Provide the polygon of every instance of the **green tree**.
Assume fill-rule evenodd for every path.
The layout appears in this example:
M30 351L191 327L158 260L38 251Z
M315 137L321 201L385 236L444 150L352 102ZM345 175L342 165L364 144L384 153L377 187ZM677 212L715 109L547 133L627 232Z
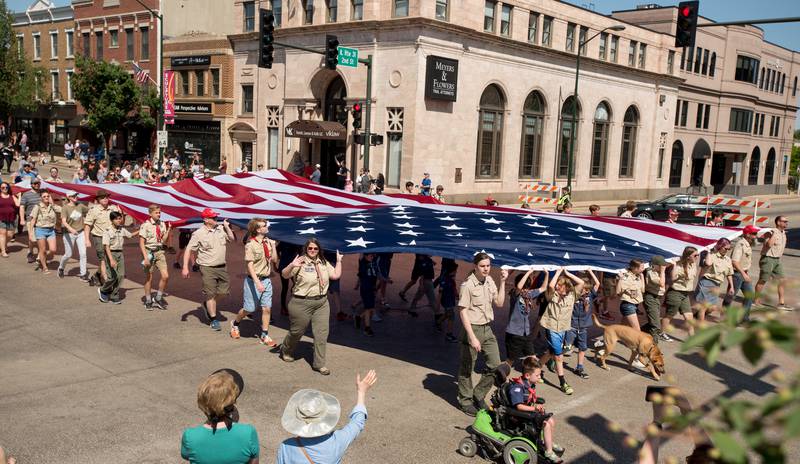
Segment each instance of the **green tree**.
M12 27L13 19L7 8L5 0L0 0L0 84L0 117L7 117L19 110L35 110L39 103L38 97L44 94L44 72L27 60L24 54L20 54L18 49L16 35Z
M117 131L125 120L129 118L131 112L139 107L140 99L140 89L129 74L118 65L101 61L97 61L81 56L76 56L76 63L77 72L73 75L72 86L74 96L87 111L87 126L95 132L103 135L105 145L110 138L111 134Z

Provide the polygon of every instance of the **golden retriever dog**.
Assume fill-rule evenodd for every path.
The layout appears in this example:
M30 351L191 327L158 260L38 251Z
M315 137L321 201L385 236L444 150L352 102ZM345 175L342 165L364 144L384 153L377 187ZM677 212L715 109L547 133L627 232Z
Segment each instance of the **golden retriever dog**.
M599 366L604 369L609 370L605 360L613 351L618 342L631 350L631 355L628 362L629 368L633 368L632 363L637 356L645 363L654 379L659 380L661 374L665 373L664 359L663 354L653 340L651 335L628 326L619 324L609 325L603 325L593 313L592 318L595 325L603 329L603 334L605 349L596 353Z

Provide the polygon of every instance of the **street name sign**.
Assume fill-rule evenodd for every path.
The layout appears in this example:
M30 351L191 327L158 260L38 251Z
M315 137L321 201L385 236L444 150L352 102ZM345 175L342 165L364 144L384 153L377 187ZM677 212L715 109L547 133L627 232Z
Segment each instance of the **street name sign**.
M358 50L354 48L350 48L339 46L338 49L338 65L350 67L357 67L358 63Z

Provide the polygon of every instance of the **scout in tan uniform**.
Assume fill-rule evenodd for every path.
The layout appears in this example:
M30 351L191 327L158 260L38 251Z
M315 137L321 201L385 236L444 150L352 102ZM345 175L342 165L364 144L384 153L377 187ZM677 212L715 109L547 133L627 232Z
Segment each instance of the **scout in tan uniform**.
M546 295L548 304L540 322L541 327L545 330L545 337L547 341L549 350L540 360L543 366L553 357L556 361L556 372L558 376L561 390L568 395L572 395L574 391L564 378L563 357L563 348L566 335L571 329L571 324L574 307L586 283L581 279L563 268L559 268L549 282Z
M750 312L753 304L754 294L754 287L749 272L752 262L752 245L755 241L759 228L752 225L748 225L743 229L741 237L733 243L733 248L731 254L731 263L733 267L733 293L727 293L723 303L724 308L730 306L736 293L741 289L743 296L743 305L744 312L740 322L748 322L750 319Z
M651 258L650 266L644 273L645 280L644 299L643 299L645 311L651 328L650 332L653 337L653 340L657 343L659 339L666 340L662 337L660 310L662 302L662 298L665 293L666 277L665 275L668 264L663 256L657 255Z
M120 304L119 289L125 276L125 267L123 249L124 243L124 239L133 237L139 234L139 230L132 233L123 227L124 216L121 212L113 211L109 214L112 224L104 233L101 242L105 250L104 255L107 261L107 278L103 284L98 290L99 300L104 303Z
M482 252L476 254L473 260L474 268L465 281L461 285L458 304L460 316L464 329L461 342L457 398L461 409L466 415L475 416L478 408L485 409L485 398L493 384L495 370L500 363L499 348L491 326L494 317L493 306L502 307L505 299L505 282L508 277L508 270L502 269L499 289L489 275L491 268L491 262L488 254ZM472 375L479 352L483 354L486 367L478 384L473 387Z
M689 335L694 335L694 330L691 324L693 317L690 299L690 295L693 291L696 285L696 279L698 272L698 268L699 254L697 249L691 246L685 248L680 258L672 267L670 276L672 282L665 295L666 314L662 321L662 332L666 335L669 330L669 326L673 317L679 312L681 313L688 324L687 329Z
M761 251L761 257L759 261L759 279L755 289L756 297L756 305L760 305L760 295L767 282L773 278L778 279L778 309L789 311L794 309L786 305L784 297L786 280L781 261L786 245L787 238L786 234L786 230L788 226L788 218L785 216L778 216L775 220L775 228L771 229L764 236L766 240Z
M62 207L61 222L62 220L62 238L64 245L64 255L61 257L58 270L58 276L63 277L67 261L72 257L74 248L77 248L79 257L80 279L88 283L89 278L87 274L86 244L84 230L84 219L88 211L88 207L85 204L77 202L78 192L72 192L67 195L68 203Z
M644 300L645 280L643 275L644 267L644 263L637 259L631 260L627 269L620 273L616 291L620 298L620 312L627 324L635 329L639 330L640 326L637 313L639 306Z
M163 296L169 277L165 253L165 244L168 240L172 225L161 221L161 207L152 203L148 208L150 218L143 223L139 230L139 247L143 257L142 263L145 275L144 289L146 310L152 311L155 306L162 310L166 309L166 303ZM152 297L151 288L154 268L158 270L160 274L158 288L155 298Z
M708 252L703 262L705 271L698 284L697 292L695 298L698 305L698 319L704 322L706 313L717 308L721 308L722 299L719 296L721 285L727 281L727 293L732 295L733 289L733 283L732 278L733 272L733 268L730 257L727 255L731 248L731 242L723 237L717 243L713 249Z
M187 251L184 255L182 271L182 276L186 279L190 277L189 262L192 251L197 254L196 263L200 266L205 300L203 305L212 330L218 331L222 329L217 318L217 304L219 300L229 293L229 279L226 267L226 257L227 243L234 240L234 236L229 226L227 219L220 225L217 220L218 216L211 208L205 208L201 214L204 225L197 229L193 234L187 246Z
M84 238L87 249L94 246L99 263L99 267L90 280L90 285L99 285L106 279L106 263L105 250L102 244L102 237L105 231L111 227L110 212L121 212L118 206L109 204L110 192L101 189L97 191L95 195L97 203L89 209L84 220Z
M55 228L57 221L57 217L61 211L61 207L54 204L51 194L46 190L40 190L41 200L39 204L33 207L28 225L29 240L32 242L36 239L38 250L38 258L36 270L41 269L44 274L50 274L47 265L47 260L49 256L53 256L56 251L56 237ZM44 249L46 244L47 250Z
M326 344L329 331L330 308L327 296L330 282L341 278L342 264L342 255L337 251L337 260L335 268L324 257L320 242L315 238L311 238L303 245L302 253L281 271L284 278L293 280L292 297L288 305L290 324L290 329L281 346L281 359L287 362L294 361L293 353L297 343L306 331L307 326L311 323L314 342L314 358L312 369L323 375L329 375L330 371L326 364Z
M262 311L262 327L259 342L272 348L277 345L269 336L268 332L270 320L273 289L270 278L273 269L277 264L277 254L274 242L266 237L268 230L268 220L261 218L252 218L248 224L248 239L245 245L244 258L246 265L246 276L244 280L243 297L243 307L238 313L235 319L231 321L230 336L235 339L239 339L239 324L247 313L253 313L260 307Z

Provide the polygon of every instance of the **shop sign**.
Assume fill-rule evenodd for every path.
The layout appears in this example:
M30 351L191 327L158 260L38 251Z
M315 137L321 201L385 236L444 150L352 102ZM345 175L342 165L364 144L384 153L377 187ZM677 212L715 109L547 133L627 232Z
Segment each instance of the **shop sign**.
M204 114L211 113L211 104L205 103L189 103L175 102L175 112L180 113L187 113Z
M179 56L171 58L171 67L192 66L206 66L210 65L210 55L199 55L197 56Z
M425 98L435 100L456 101L457 95L458 61L451 59L437 56L429 55L427 59L425 86Z

